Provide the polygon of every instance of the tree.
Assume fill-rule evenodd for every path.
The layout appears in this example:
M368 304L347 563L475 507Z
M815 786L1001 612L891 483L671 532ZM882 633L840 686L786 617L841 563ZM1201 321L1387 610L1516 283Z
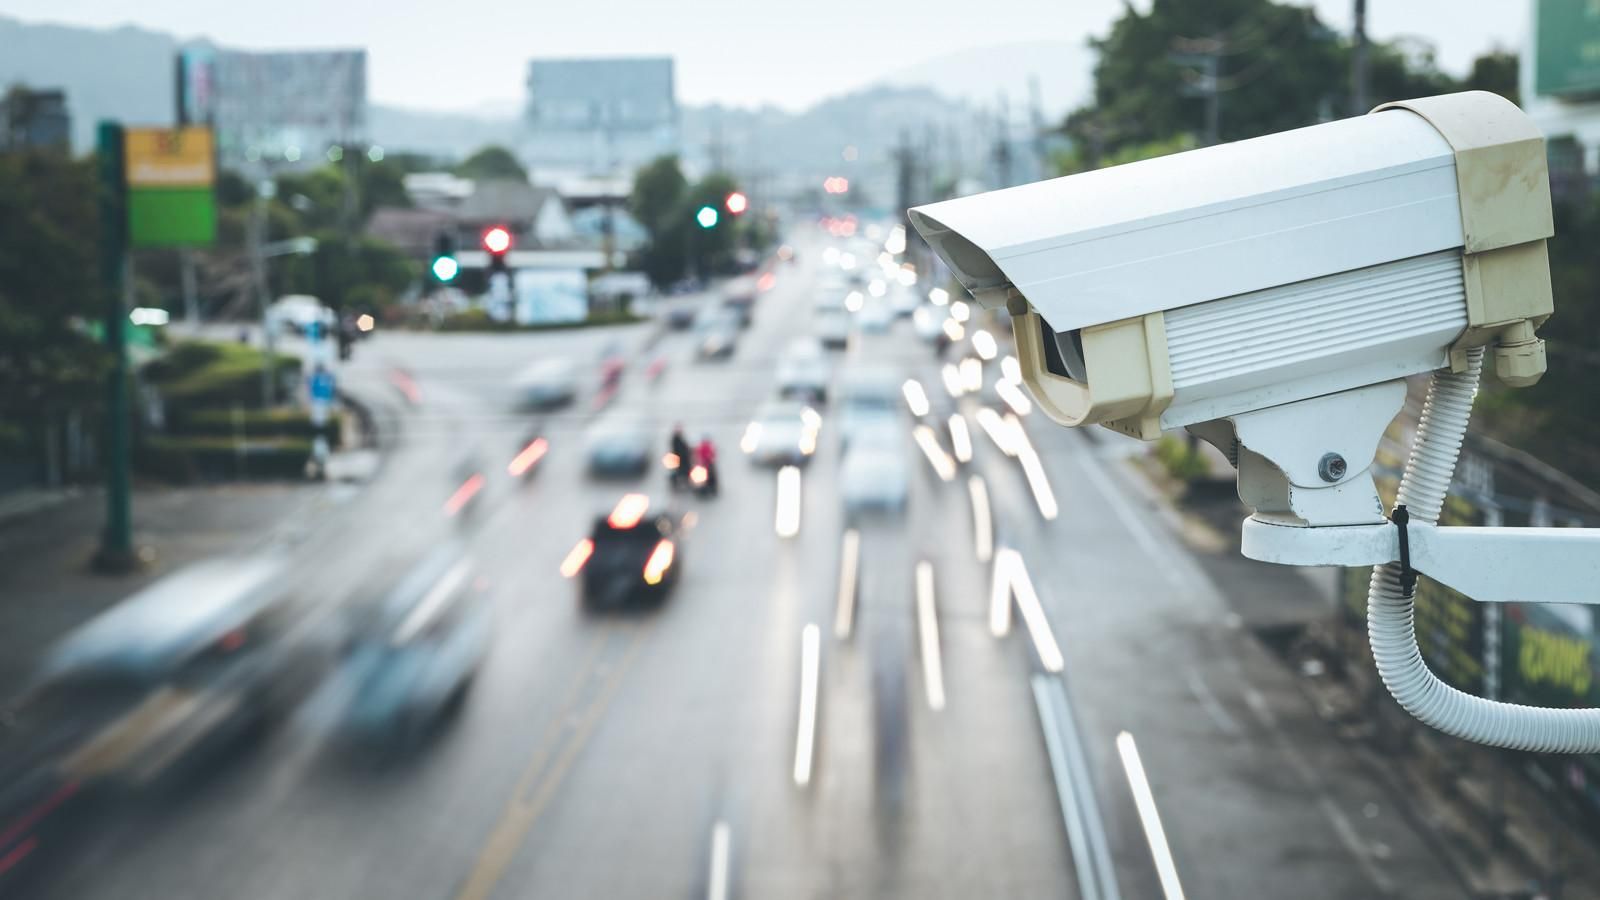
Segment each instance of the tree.
M454 173L463 178L480 179L506 179L529 180L528 173L513 154L504 147L491 145L480 149L456 166Z
M682 278L687 269L688 261L689 224L683 214L688 185L675 156L662 156L638 171L629 199L629 208L633 216L648 232L649 242L640 254L639 265L655 285L664 286Z
M1500 49L1495 49L1478 57L1474 61L1465 86L1470 89L1495 92L1520 105L1519 76L1519 59L1517 53Z
M73 161L60 154L24 152L0 155L0 446L29 445L41 429L66 410L93 410L97 405L109 357L87 327L103 317L106 295L99 278L98 253L97 181L93 159Z

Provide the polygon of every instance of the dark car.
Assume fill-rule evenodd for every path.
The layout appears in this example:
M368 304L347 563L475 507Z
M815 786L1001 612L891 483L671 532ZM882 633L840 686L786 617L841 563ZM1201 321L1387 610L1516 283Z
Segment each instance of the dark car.
M645 494L626 494L609 514L596 517L589 536L577 545L563 565L563 574L578 577L580 603L589 610L661 603L677 581L679 567L678 562L677 527L671 514L663 510L652 510Z
M641 476L649 469L655 435L644 422L634 418L613 416L597 423L590 429L587 440L588 472L596 478L621 478Z
M697 305L685 302L680 302L667 306L664 317L667 325L671 330L687 330L694 324L698 309Z

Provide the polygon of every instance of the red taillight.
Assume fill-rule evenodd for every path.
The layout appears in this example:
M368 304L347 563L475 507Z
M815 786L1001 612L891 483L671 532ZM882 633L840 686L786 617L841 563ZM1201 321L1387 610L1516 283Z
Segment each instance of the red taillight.
M508 473L513 476L519 476L530 470L545 454L548 448L547 442L543 437L535 439L519 452L508 465Z
M38 842L35 837L30 836L11 850L0 857L0 875L16 865L37 848Z
M673 562L675 550L673 543L669 540L663 539L657 543L646 563L643 572L644 581L650 585L658 585Z
M758 290L765 292L772 289L775 284L775 275L769 271L760 276L758 283Z
M62 785L44 801L38 804L0 833L0 847L10 844L36 825L75 793L79 787L76 781L69 781ZM38 840L31 836L19 842L12 849L0 857L0 873L14 866L35 849Z
M444 506L444 512L446 516L456 516L465 506L483 487L485 480L482 474L474 474L459 486L456 490L447 500Z
M243 628L231 630L222 636L218 641L218 645L224 652L231 652L237 650L245 644L247 636Z
M613 529L624 530L637 526L648 509L649 501L645 494L631 493L622 497L608 518L608 523Z
M594 551L594 543L592 539L584 538L577 543L561 564L560 571L563 577L570 578L579 573Z

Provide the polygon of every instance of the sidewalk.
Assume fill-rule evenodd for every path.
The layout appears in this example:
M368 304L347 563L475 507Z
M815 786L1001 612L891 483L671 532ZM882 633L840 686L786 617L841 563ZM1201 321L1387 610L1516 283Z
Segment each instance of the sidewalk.
M1321 719L1328 736L1349 747L1381 783L1387 784L1406 816L1429 837L1437 854L1451 864L1469 897L1600 899L1600 847L1596 846L1592 825L1572 811L1556 808L1525 773L1528 756L1476 747L1433 732L1408 717L1384 691L1365 649L1365 632L1347 633L1338 615L1341 568L1299 569L1251 561L1239 554L1239 529L1248 512L1237 499L1231 467L1223 464L1178 499L1175 485L1152 457L1130 456L1127 482L1159 510L1211 579L1225 589L1238 626L1294 673L1308 712Z

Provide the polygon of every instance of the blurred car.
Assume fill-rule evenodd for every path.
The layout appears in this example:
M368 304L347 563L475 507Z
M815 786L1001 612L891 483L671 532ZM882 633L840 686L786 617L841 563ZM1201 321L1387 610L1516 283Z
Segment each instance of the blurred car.
M731 356L736 349L741 329L738 315L725 309L712 307L703 310L696 323L697 338L696 355L702 359L725 359Z
M852 521L864 516L877 513L902 513L906 507L910 479L905 442L897 427L875 426L859 429L856 439L846 453L839 472L839 490L847 518Z
M606 477L638 476L644 474L649 466L652 435L643 422L632 418L611 417L602 420L590 428L587 443L588 468L591 475Z
M828 283L819 287L813 297L813 312L819 314L834 311L845 311L845 299L851 289L847 284L839 283Z
M841 309L820 311L814 316L812 332L823 347L830 349L843 349L848 347L851 327L850 314Z
M29 693L35 709L46 711L35 721L46 731L62 726L64 720L48 715L52 708L80 722L93 710L93 734L69 750L82 734L55 736L63 752L61 769L78 783L111 781L134 784L152 781L183 768L183 764L281 716L306 694L332 662L332 643L290 633L295 623L282 584L288 570L285 558L272 554L210 560L187 567L143 589L72 632L48 654Z
M343 725L354 736L375 741L416 738L462 701L491 642L492 618L487 600L475 580L472 562L460 545L452 542L437 547L403 575L379 601L355 610L347 638L342 673L352 687Z
M863 333L882 334L889 332L894 320L894 314L887 304L881 300L874 300L865 304L857 317L858 326Z
M901 382L890 369L866 368L845 373L839 380L837 387L836 419L841 447L846 447L858 432L878 426L900 427Z
M755 462L762 465L805 465L816 451L821 418L817 412L802 403L787 401L773 401L760 407L746 429L740 443L740 449Z
M832 376L832 366L820 341L811 337L794 338L788 343L779 359L777 367L777 390L780 397L825 402L827 398L828 386Z
M913 329L918 338L928 343L934 343L943 333L943 325L948 316L947 309L925 302L919 304L912 314Z
M306 335L315 323L323 328L325 338L337 327L337 315L313 295L285 295L270 304L265 315L266 326L278 333Z
M525 410L540 410L557 408L572 402L576 396L578 381L577 367L572 360L563 358L552 358L537 361L523 368L514 378L513 387L517 408Z
M741 327L747 327L753 322L753 310L758 292L758 283L755 277L746 275L736 278L728 282L723 291L722 306L736 317Z
M588 537L579 542L563 565L563 575L579 577L579 604L588 609L613 608L639 603L662 603L677 581L679 554L677 526L671 513L664 510L652 511L649 499L643 494L626 494L608 514L596 517Z
M891 288L887 298L891 310L896 317L907 317L912 316L922 303L914 289L902 287Z
M664 319L668 327L673 330L687 330L694 324L698 309L697 305L686 302L680 302L669 305L665 310Z

